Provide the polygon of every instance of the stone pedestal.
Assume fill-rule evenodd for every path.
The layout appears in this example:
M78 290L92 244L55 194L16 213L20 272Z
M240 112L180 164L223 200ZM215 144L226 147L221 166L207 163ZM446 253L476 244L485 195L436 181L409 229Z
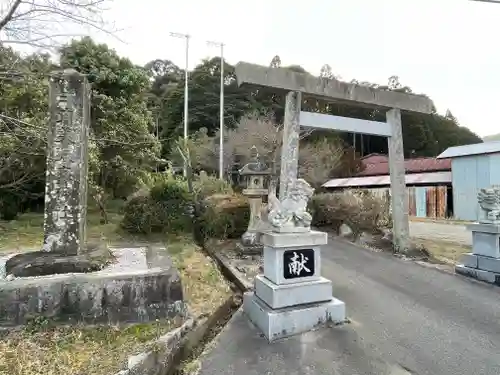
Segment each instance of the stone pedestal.
M244 310L249 318L264 334L270 342L277 339L290 336L308 331L323 323L331 322L336 323L344 322L346 318L345 303L332 297L332 288L331 281L321 276L321 255L320 246L327 244L327 234L323 232L310 231L305 233L280 233L272 232L263 234L261 240L264 246L264 274L256 277L255 282L255 292L244 294Z
M474 223L467 225L467 229L472 232L472 253L464 254L461 259L461 264L457 265L456 272L465 275L470 276L488 282L496 284L500 284L500 223Z

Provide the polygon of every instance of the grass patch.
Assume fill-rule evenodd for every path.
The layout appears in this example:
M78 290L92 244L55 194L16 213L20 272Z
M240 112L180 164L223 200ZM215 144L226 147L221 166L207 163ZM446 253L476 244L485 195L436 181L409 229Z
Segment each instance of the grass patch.
M23 213L17 220L9 221L4 221L0 220L0 253L13 253L29 251L39 251L43 243L43 213ZM117 224L121 221L122 216L118 211L108 212L109 222L106 224L100 224L101 216L97 211L90 209L87 216L87 243L104 242L110 244L136 239L119 228Z
M138 354L145 350L150 349L153 340L180 325L180 320L162 320L152 323L131 325L123 327L115 326L83 327L48 327L41 324L36 327L28 326L22 331L12 331L0 340L0 375L74 375L78 374L107 375L113 374L124 368L130 355Z
M214 261L203 253L199 247L189 238L185 237L179 238L167 244L167 249L172 256L175 264L181 275L185 299L188 303L192 314L197 317L211 315L229 298L232 293L229 285L217 267Z
M419 239L413 241L422 246L429 251L430 254L437 260L444 263L453 264L457 264L462 254L472 252L471 246L461 244L448 241L438 240L432 240Z

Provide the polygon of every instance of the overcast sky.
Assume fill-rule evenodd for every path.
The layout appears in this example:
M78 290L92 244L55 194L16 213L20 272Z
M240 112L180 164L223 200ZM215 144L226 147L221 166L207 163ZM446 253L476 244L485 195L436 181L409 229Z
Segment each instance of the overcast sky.
M222 41L226 44L225 55L231 64L242 61L268 65L274 55L280 55L283 65L298 64L316 75L323 64L330 64L334 72L347 81L354 78L384 84L390 75L398 75L402 84L410 86L417 93L426 93L434 100L439 111L444 113L448 107L461 123L481 136L500 132L497 109L500 104L500 49L497 41L500 36L500 5L466 0L309 0L304 2L277 0L176 0L116 0L106 17L115 21L118 28L125 29L118 34L126 43L101 35L93 35L96 39L108 43L122 55L127 56L136 63L143 64L155 58L169 59L184 67L184 40L169 37L169 31L191 34L190 69L203 58L219 54L219 49L205 45L206 40Z

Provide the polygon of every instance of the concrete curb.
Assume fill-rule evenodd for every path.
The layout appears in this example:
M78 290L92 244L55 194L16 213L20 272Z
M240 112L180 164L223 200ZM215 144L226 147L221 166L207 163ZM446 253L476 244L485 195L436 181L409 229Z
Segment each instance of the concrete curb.
M455 272L457 275L461 275L466 277L472 280L476 280L483 283L486 283L497 286L500 286L500 274L489 271L468 267L462 264L458 264L455 268Z
M223 274L229 281L234 283L242 293L253 290L254 286L249 282L246 279L241 273L226 260L219 256L216 252L212 251L209 247L204 247L209 256L217 262L220 267Z
M171 374L183 357L197 346L198 346L218 321L222 319L232 308L235 303L234 296L230 296L210 317L198 319L189 318L183 325L160 337L152 343L152 349L129 357L127 367L114 375L146 375Z

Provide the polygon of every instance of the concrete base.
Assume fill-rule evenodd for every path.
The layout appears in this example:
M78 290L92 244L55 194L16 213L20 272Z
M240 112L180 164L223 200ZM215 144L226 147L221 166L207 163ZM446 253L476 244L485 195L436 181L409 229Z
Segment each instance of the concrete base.
M261 243L265 246L276 248L298 248L320 246L327 244L328 236L326 232L314 231L311 230L305 233L283 233L267 232L262 234Z
M478 223L470 223L466 225L466 229L473 232L482 232L487 233L500 234L500 223L494 222L490 223L480 222Z
M500 225L480 223L468 224L467 229L472 230L472 252L474 255L478 255L495 258L500 258Z
M283 308L289 306L293 306L331 300L332 296L332 284L330 280L322 277L318 280L314 281L310 281L292 284L277 285L262 275L258 275L255 279L255 292L257 296L269 306L274 309Z
M461 258L461 262L464 266L468 267L500 274L500 258L495 258L467 253L469 254L463 254Z
M475 279L493 284L500 286L500 274L488 271L467 267L462 264L460 264L455 267L455 273L470 277Z
M330 301L285 308L273 310L253 293L245 293L243 305L244 311L252 323L256 325L264 334L269 342L309 331L325 323L343 323L346 319L345 303L332 297Z
M237 246L237 250L240 255L262 255L263 251L263 245L259 244L251 245L245 245L241 243L237 243L236 248Z
M272 231L278 233L306 233L311 231L311 228L309 227L298 227L291 225L292 226L276 227L272 227Z
M461 255L460 260L461 264L462 264L467 267L472 268L478 268L478 256L471 253L468 253Z
M7 278L0 280L0 327L23 325L32 318L39 316L58 319L65 322L106 323L113 324L121 322L145 322L163 318L185 315L186 310L180 276L164 247L132 247L111 249L117 260L99 272L62 274L34 277Z

